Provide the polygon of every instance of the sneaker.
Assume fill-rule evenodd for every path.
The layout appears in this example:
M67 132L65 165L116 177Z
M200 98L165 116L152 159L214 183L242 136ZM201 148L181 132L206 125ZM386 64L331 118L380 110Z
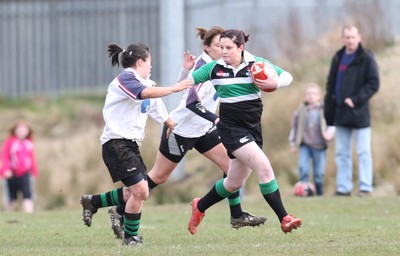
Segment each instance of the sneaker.
M357 194L358 197L370 197L371 196L371 192L369 191L359 191Z
M230 221L232 228L234 228L238 229L245 226L251 226L253 227L261 225L259 224L264 224L267 219L266 217L262 216L259 217L244 211L243 210L242 215L240 218L235 219L231 217Z
M94 206L93 205L91 201L92 195L83 195L80 200L80 202L83 208L82 218L84 222L84 224L88 226L89 228L91 225L92 219L92 215L96 213L97 212L97 208Z
M351 193L349 192L342 192L336 191L334 195L337 196L351 196Z
M117 239L121 239L124 237L123 222L123 216L122 216L116 212L116 206L112 206L108 208L108 214L109 214L112 226L111 227Z
M127 238L124 238L123 241L123 245L130 246L142 245L143 241L143 237L138 235L134 236L131 236Z
M283 219L281 224L281 228L282 230L285 234L289 232L290 234L292 230L301 227L302 223L302 220L300 219L296 219L295 216L291 215L286 215Z
M193 235L196 234L198 225L199 225L205 215L205 213L202 213L198 210L197 205L200 198L196 198L191 201L192 208L192 214L188 223L188 228L189 232Z

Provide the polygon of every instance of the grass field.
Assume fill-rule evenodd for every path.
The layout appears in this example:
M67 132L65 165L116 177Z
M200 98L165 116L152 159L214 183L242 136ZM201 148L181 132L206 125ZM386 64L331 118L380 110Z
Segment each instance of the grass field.
M258 228L245 227L238 230L232 229L229 224L229 211L226 202L222 202L209 209L195 236L190 235L186 228L191 209L189 204L175 204L158 206L147 204L143 211L141 229L141 234L145 239L142 247L125 247L113 236L106 208L101 209L94 216L92 227L88 228L82 224L80 209L64 211L43 211L29 215L22 213L0 213L1 237L0 241L1 255L148 255L249 255L399 255L400 249L399 231L400 227L400 197L343 198L326 196L321 198L300 198L288 197L284 198L287 210L303 219L303 227L286 236L281 230L277 218L261 199L251 199L243 203L243 208L255 214L268 216L268 222Z

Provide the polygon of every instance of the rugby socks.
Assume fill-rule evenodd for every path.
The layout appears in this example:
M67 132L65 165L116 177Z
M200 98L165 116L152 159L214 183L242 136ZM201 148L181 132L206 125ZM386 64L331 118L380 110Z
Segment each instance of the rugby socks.
M124 237L127 238L129 237L138 235L141 218L141 212L137 213L125 213L124 218Z
M237 219L241 217L242 215L242 210L240 202L240 194L239 190L237 190L228 197L228 200L230 208L231 217L235 219Z
M230 213L232 218L237 219L241 217L242 215L242 210L240 202L240 193L238 189L237 191L233 192L228 198L228 200L230 208ZM224 174L224 178L226 178L226 174Z
M127 204L121 204L123 205L119 205L116 207L116 211L119 215L124 216L125 214L125 205Z
M233 194L224 188L223 183L224 179L220 179L213 187L204 197L200 199L197 205L199 211L204 213L207 209L216 203L230 196L231 194Z
M147 177L149 191L150 191L154 188L158 186L158 184L157 184L148 176Z
M105 193L100 194L96 195L93 195L91 201L93 205L97 208L99 208L117 205L125 204L123 196L123 188L118 188Z
M280 222L282 222L283 218L287 215L287 213L283 205L280 194L276 179L273 180L267 183L259 184L260 190L264 198L273 210L278 217Z

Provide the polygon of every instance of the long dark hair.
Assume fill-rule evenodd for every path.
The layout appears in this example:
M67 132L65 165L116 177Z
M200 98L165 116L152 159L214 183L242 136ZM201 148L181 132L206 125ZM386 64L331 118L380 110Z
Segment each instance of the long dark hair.
M112 66L119 66L119 53L123 53L121 55L121 64L123 68L126 68L131 67L136 65L136 61L140 59L144 61L148 59L150 55L150 51L149 47L145 45L140 43L135 43L137 44L130 44L126 50L124 50L119 46L116 44L112 44L108 45L108 49L109 57L111 57Z

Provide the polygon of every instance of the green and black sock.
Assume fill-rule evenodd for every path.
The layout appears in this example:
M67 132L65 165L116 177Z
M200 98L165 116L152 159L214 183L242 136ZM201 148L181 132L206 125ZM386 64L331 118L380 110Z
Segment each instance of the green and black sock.
M124 218L124 237L127 238L133 236L135 236L139 234L139 229L141 218L141 212L137 213L125 213Z
M123 205L119 205L116 207L116 211L119 215L124 216L125 214L125 205L127 204L121 204Z
M228 197L228 200L230 208L231 217L235 219L237 219L241 217L242 215L242 210L240 200L240 194L239 190L237 190Z
M98 208L106 207L111 206L117 206L123 204L125 204L123 196L123 188L118 188L105 193L100 194L96 195L93 195L91 201L94 206Z
M237 191L233 192L228 198L228 200L230 208L230 213L232 218L237 219L241 217L242 215L242 210L240 200L240 193L238 189ZM226 178L226 174L224 174L224 178Z
M210 207L216 203L226 198L232 194L232 192L227 191L223 185L223 183L224 179L222 179L217 182L209 192L199 201L197 206L200 212L204 212Z
M280 222L282 222L283 218L287 215L287 213L283 205L280 194L276 179L273 180L267 183L261 184L259 184L260 190L263 196L267 202L276 214L277 215Z

